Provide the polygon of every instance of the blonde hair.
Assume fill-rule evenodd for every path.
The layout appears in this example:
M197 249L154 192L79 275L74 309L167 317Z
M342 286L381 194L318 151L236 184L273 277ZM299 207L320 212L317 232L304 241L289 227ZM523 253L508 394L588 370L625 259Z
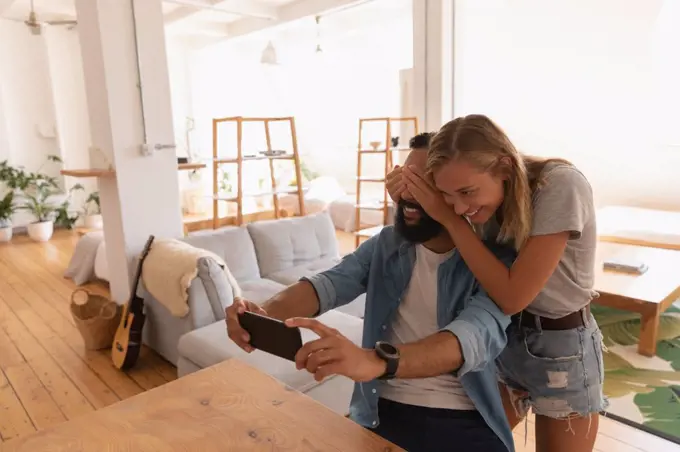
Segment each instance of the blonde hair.
M463 160L476 166L485 172L506 176L507 180L504 186L504 199L500 209L502 220L497 240L501 242L513 242L517 251L525 244L531 232L533 215L532 200L534 191L541 185L541 174L547 163L557 160L568 163L560 159L549 159L523 155L517 150L503 130L485 115L469 115L452 120L444 125L432 139L428 154L427 169L428 173L435 172L447 163L456 160ZM482 232L476 227L477 233Z

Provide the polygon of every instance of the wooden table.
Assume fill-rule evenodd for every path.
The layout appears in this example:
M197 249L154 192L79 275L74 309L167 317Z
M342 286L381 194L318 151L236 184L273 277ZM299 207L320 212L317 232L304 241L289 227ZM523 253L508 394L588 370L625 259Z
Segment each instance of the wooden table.
M112 452L208 451L212 452L235 451L378 451L385 452L402 450L348 419L328 409L312 399L235 359L231 359L97 411L92 414L1 444L0 451L51 452L105 451Z
M674 211L667 211L625 206L607 206L597 210L598 235L599 241L680 250L680 212Z
M680 251L613 243L599 242L596 261L595 290L600 293L600 297L595 299L594 303L641 314L641 328L638 352L645 356L655 356L660 315L676 300L680 297ZM637 275L603 269L603 260L616 255L629 256L633 259L640 260L647 264L649 268L643 275Z

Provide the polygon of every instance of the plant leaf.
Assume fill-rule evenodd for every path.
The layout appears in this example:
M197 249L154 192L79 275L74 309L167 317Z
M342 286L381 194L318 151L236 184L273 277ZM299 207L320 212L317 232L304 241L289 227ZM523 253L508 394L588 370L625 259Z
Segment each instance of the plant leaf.
M655 388L652 392L644 394L639 394L635 396L634 401L645 418L644 425L661 431L667 433L672 436L677 436L680 431L680 386L667 386Z

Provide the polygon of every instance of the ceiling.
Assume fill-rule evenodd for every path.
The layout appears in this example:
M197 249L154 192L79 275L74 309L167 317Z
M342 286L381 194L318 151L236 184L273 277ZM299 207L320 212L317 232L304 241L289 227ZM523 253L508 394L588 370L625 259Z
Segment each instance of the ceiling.
M209 36L213 38L233 38L248 35L261 30L290 23L299 19L366 2L372 0L162 0L167 31L174 34L194 36ZM34 0L34 8L39 21L67 19L76 19L75 0ZM30 11L30 0L0 0L0 17L20 21L26 20Z

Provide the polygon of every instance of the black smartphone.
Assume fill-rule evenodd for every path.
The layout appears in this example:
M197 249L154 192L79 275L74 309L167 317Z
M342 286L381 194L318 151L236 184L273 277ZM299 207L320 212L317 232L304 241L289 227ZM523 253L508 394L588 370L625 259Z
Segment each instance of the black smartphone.
M296 327L288 327L282 321L251 312L247 311L239 315L239 322L242 328L248 332L250 336L250 345L256 349L272 354L291 361L295 361L295 356L302 346L302 340L300 329Z

